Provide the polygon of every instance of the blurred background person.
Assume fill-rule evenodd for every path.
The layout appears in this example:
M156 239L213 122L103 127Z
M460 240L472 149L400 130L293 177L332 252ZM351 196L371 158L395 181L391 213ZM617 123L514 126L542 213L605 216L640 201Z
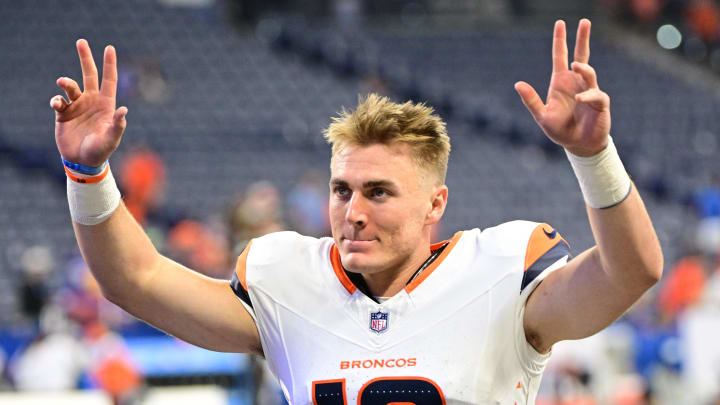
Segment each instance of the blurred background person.
M720 401L717 352L714 348L720 300L718 209L720 51L718 47L718 2L706 0L568 1L335 1L307 4L288 0L263 4L232 1L94 2L71 0L56 4L33 0L0 4L3 17L0 70L12 79L3 84L9 96L0 101L0 350L6 353L6 389L21 390L40 385L90 388L103 386L89 367L88 352L106 338L128 348L123 379L133 391L179 384L194 386L209 382L234 392L265 384L269 399L278 393L269 374L243 379L256 373L237 371L235 379L205 371L203 375L155 374L146 379L136 342L167 336L138 322L102 297L77 252L66 211L65 177L50 144L46 98L55 92L53 80L60 74L75 74L77 61L65 52L80 36L95 44L113 43L119 48L119 98L130 107L128 142L113 165L127 203L160 250L212 277L227 278L248 239L285 228L317 235L328 234L321 214L327 201L327 151L319 135L339 108L356 104L357 96L373 90L399 100L427 101L447 118L456 160L450 165L452 213L435 239L446 239L446 230L471 226L487 227L513 217L536 219L544 213L572 243L575 254L587 246L592 235L576 220L585 213L568 208L580 200L551 146L544 143L512 92L512 81L525 76L539 82L550 69L546 55L534 52L546 21L561 18L592 17L595 25L593 62L607 75L603 82L616 103L613 130L635 184L643 190L665 253L666 276L651 296L636 305L606 336L568 348L557 346L541 391L543 403L583 401L591 403L711 404ZM503 172L492 171L510 161L519 163ZM235 403L253 403L241 394L232 396ZM41 321L47 311L56 322ZM559 189L558 197L545 191ZM58 374L40 378L38 373Z

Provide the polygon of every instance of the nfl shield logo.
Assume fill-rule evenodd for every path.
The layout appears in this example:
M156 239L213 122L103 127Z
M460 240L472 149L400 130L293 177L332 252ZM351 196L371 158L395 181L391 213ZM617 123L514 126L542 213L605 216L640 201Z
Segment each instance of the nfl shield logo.
M379 310L378 311L370 314L370 329L377 333L381 333L387 330L388 324L388 314Z

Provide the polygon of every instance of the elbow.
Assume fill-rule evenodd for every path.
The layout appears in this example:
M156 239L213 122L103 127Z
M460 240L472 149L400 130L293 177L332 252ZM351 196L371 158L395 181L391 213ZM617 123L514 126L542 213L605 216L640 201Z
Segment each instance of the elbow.
M114 289L104 285L100 284L100 291L103 297L110 302L125 310L124 302L123 298L124 294L120 293Z
M140 318L138 314L138 301L137 297L133 297L130 293L121 291L117 291L104 288L101 288L101 292L104 298L121 309L129 314Z
M662 277L664 265L664 259L661 247L657 238L652 238L654 239L642 244L638 244L631 256L635 256L634 274L637 274L638 285L646 290L658 283Z
M664 264L664 260L661 254L658 260L658 262L651 273L651 276L653 281L653 285L657 283L661 280L663 272Z
M639 264L639 274L641 274L644 288L649 289L660 281L662 277L664 264L664 259L661 250L658 248L657 254L648 255L648 257Z
M634 294L642 294L659 282L662 276L664 263L663 257L661 252L658 250L655 252L645 252L646 254L636 256L630 261L629 257L623 262L619 262L614 266L603 266L610 273L615 280L618 287ZM615 269L614 271L609 269Z
M652 256L651 265L649 269L649 275L652 280L653 285L660 281L662 277L664 266L664 258L661 246L657 240L657 244L655 249L653 249L654 254Z
M649 269L645 272L646 284L648 289L658 283L661 279L663 271L662 268L662 263L659 266Z
M136 284L133 284L133 280L120 278L108 280L109 279L100 279L96 278L101 295L107 300L113 304L128 312L130 312L129 306L131 305L138 289Z

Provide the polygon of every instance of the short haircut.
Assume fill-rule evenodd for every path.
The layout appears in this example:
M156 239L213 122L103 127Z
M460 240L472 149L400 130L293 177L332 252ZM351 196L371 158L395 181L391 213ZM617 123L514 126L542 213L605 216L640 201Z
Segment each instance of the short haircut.
M375 144L391 144L395 142L402 142L411 146L414 162L437 176L438 184L444 184L446 175L449 155L451 147L445 124L432 108L420 103L406 102L402 104L395 103L372 92L365 97L359 97L357 108L353 112L343 108L337 117L333 118L332 122L323 134L326 141L332 145L332 155L350 145L365 146Z

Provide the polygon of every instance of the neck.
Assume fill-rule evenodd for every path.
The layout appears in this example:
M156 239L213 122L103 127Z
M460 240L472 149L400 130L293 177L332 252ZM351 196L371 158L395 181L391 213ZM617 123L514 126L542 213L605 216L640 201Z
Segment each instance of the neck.
M376 273L366 274L361 274L365 281L372 296L377 297L389 297L393 296L402 290L406 285L408 281L418 269L431 255L430 243L427 242L424 249L417 249L413 256L409 258L401 264L390 269Z

